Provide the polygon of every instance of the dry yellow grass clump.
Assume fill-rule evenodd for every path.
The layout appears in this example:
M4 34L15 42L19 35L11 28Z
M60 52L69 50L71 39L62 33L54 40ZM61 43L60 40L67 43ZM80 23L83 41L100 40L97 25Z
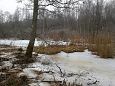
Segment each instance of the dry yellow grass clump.
M113 38L112 40L112 35L107 33L101 33L101 32L96 35L94 36L88 36L82 37L74 35L68 36L68 37L71 41L72 42L68 45L55 45L57 44L53 45L47 45L49 46L42 45L38 47L37 47L34 49L36 53L37 52L41 54L47 54L51 55L52 54L56 54L62 51L67 52L65 53L79 52L83 52L86 48L93 52L94 52L94 54L98 55L102 58L112 58L113 56L113 51L114 47L111 45L113 45L112 42ZM61 39L60 36L59 38Z
M78 52L83 52L85 48L80 46L74 45L50 45L46 46L42 45L34 49L35 51L36 52L42 54L46 54L50 55L59 53L59 52L63 51L67 53Z
M92 52L96 52L96 54L100 56L102 58L112 58L112 54L113 54L112 50L113 50L112 43L111 39L112 40L110 36L109 37L101 36L103 35L99 35L95 37L92 42L90 42L88 47L90 51L91 49Z

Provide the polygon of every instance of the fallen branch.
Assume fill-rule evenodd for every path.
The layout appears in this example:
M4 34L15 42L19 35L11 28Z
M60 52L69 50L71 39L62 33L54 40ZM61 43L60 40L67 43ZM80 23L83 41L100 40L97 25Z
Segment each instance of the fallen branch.
M53 81L47 80L43 80L42 82L54 83L62 83L62 81L57 81L53 80L55 81L51 80Z
M61 76L62 77L64 77L65 74L63 73L60 67L56 64L57 68L60 70Z
M41 73L52 73L53 74L55 72L51 71L44 71Z

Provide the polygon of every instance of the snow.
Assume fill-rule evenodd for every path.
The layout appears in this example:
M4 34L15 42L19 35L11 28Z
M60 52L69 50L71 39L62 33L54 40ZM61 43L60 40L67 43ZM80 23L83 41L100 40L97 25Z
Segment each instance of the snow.
M29 84L29 86L50 86L50 84L46 83L33 83Z
M115 86L115 59L103 59L98 56L92 54L92 52L86 50L83 52L79 52L69 53L61 52L55 55L49 55L39 54L37 58L35 63L29 64L27 68L23 69L23 72L19 75L24 74L28 76L28 78L37 78L39 75L34 71L53 71L54 73L55 74L49 73L44 73L42 76L43 79L48 80L54 80L54 76L56 80L64 80L64 79L68 81L69 82L73 82L73 81L79 84L81 84L82 82L83 86L114 86ZM15 46L27 46L27 45L29 41L27 40L0 40L0 44L3 44ZM39 86L49 86L45 83L31 83L30 86L38 86L38 84L42 84ZM60 67L62 71L65 75L66 76L61 77L59 68L55 65L57 64ZM3 66L9 66L9 64L11 68L12 64L6 61L7 62L4 62L5 65ZM36 41L35 44L36 46L43 42L41 41ZM69 75L73 73L77 75L69 76ZM61 42L58 43L61 44L65 44L67 43ZM97 85L96 84L92 84L97 80ZM47 65L41 64L43 63L48 63ZM54 44L55 44L55 42L51 43Z
M38 85L43 86L51 86L47 83L41 83Z
M83 52L79 52L69 53L61 52L55 55L47 55L39 54L39 58L38 56L39 60L41 55L41 59L42 57L46 57L42 59L49 59L49 58L54 62L48 65L44 65L40 62L36 62L29 65L29 69L28 67L25 72L25 69L24 72L30 76L37 77L36 73L31 71L35 70L38 71L53 71L54 73L55 74L45 73L43 74L42 78L47 81L48 80L54 80L54 76L55 78L55 80L67 80L67 82L76 82L78 84L83 84L83 86L115 86L115 59L103 59L98 57L100 56L92 55L92 53L90 51L86 50ZM63 77L61 77L59 68L57 68L55 64L56 64L61 68L63 73L65 73L65 76ZM69 74L71 74L73 73L77 75L69 76ZM96 81L96 84L92 84L95 83ZM27 70L28 69L30 70Z
M115 86L115 76L114 78L115 74L115 59L103 59L98 57L100 56L92 55L92 53L90 51L86 50L83 52L82 52L68 53L70 54L62 52L54 56L56 57L60 58L59 59L58 63L59 62L61 61L62 65L60 66L67 71L71 70L71 71L75 72L79 70L85 70L94 75L95 75L96 78L100 79L101 82L99 82L103 84L100 86Z
M47 65L52 64L53 61L49 58L44 56L43 56L40 61L42 61L40 62L44 65Z
M6 39L2 39L4 40L0 39L0 45L7 45L16 46L23 47L27 47L27 46L29 42L29 40L20 40ZM54 45L55 44L60 45L64 45L69 44L67 42L59 41L51 41L47 40L47 42L46 40L47 44L43 41L40 40L39 42L36 38L34 46L37 46L45 44L45 45L49 44Z
M29 42L29 40L10 40L6 39L4 40L0 40L0 45L7 45L16 46L23 47L27 47L27 46ZM35 46L37 46L41 44L41 41L35 41Z
M12 68L13 64L11 62L7 61L3 61L4 66L3 64L2 68L4 69L8 69Z
M28 68L26 68L22 71L24 72L27 77L28 75L28 78L33 78L37 77L37 73L36 75L33 70Z

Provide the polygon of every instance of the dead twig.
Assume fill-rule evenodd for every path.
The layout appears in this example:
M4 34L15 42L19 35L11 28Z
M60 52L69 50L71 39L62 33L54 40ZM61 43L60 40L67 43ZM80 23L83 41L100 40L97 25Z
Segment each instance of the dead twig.
M63 73L61 68L56 64L57 68L60 70L61 76L62 77L64 77L65 74Z

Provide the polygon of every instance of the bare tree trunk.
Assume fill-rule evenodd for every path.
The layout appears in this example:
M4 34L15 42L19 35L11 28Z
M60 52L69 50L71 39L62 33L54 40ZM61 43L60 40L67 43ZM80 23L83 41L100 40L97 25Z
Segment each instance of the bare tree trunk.
M26 52L26 57L31 58L32 56L32 54L34 46L36 35L37 26L37 22L38 10L38 0L34 0L34 6L33 15L32 26L32 30L30 39Z

